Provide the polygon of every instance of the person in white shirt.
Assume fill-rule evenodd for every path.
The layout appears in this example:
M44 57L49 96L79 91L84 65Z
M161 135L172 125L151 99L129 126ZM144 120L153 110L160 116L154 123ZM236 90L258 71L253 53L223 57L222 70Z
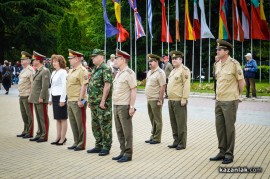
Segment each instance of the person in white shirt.
M114 62L115 58L115 56L116 55L112 54L111 53L110 58L107 62L107 65L111 68L113 76L113 79L115 77L118 71L118 69L114 63L116 62Z
M57 131L57 136L55 141L50 144L57 145L62 145L67 141L66 137L67 127L67 120L68 116L67 109L67 105L66 100L67 102L66 91L66 79L67 75L66 66L66 62L65 58L61 55L52 55L51 60L52 58L52 63L55 70L52 73L50 81L51 85L50 92L49 101L49 105L53 105L53 109L54 119L58 122L56 123Z

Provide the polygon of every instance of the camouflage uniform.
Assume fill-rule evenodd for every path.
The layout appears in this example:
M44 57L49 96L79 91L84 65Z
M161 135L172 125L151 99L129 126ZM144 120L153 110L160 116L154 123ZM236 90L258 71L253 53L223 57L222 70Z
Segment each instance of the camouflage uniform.
M88 91L88 103L90 104L91 108L92 124L92 128L93 134L96 140L95 144L95 148L98 149L103 149L110 150L112 142L112 99L111 101L112 93L112 73L110 67L104 63L102 63L98 68L94 67L91 73L91 77L89 82ZM111 84L111 88L107 98L105 104L106 109L101 109L99 105L102 99L104 86L105 86L105 82L107 82Z

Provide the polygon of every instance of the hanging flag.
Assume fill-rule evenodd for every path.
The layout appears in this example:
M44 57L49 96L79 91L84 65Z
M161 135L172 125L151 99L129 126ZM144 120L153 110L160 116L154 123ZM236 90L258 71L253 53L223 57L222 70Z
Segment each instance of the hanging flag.
M151 38L153 38L152 31L152 9L151 0L148 0L148 18L149 32L151 36Z
M270 39L270 30L267 22L266 19L264 11L263 0L260 0L260 13L262 28L261 28L263 33L265 37L265 41L266 40Z
M230 32L229 34L227 23L226 14L226 10L225 1L227 0L220 0L220 7L219 12L220 10L219 17L219 33L218 38L221 39L231 39Z
M176 0L176 39L179 43L180 39L180 35L179 30L180 32L179 25L179 5L178 0Z
M242 10L242 27L244 34L244 39L250 39L250 17L248 9L246 4L246 0L240 0L240 6Z
M105 23L106 29L106 38L113 36L119 33L119 30L112 25L109 20L107 16L106 7L106 0L102 0L103 10L103 15Z
M185 27L186 31L185 38L187 40L196 40L195 32L194 31L191 24L189 14L188 0L185 0Z
M142 24L141 18L137 10L137 5L136 0L129 0L129 3L131 7L134 11L135 27L135 32L136 40L140 38L141 37L145 36L145 34Z
M113 0L114 4L115 14L117 21L117 29L119 30L119 34L118 34L116 39L117 39L118 42L125 42L128 37L129 39L129 34L124 28L121 23L121 6L119 1L121 0Z
M234 39L232 40L235 40L243 42L244 40L244 34L240 20L240 19L238 11L237 4L236 0L233 0L233 27Z
M193 22L195 35L196 39L200 39L200 37L201 29L199 20L198 16L197 5L197 0L194 0L194 11Z
M172 43L172 39L170 33L168 31L168 27L166 17L166 11L165 4L165 0L160 0L160 1L162 5L162 26L161 41L163 42L167 42L168 44L168 42ZM169 36L169 40L168 38Z
M201 38L215 38L211 32L207 24L206 25L205 9L204 4L204 0L199 0L199 6L201 10Z

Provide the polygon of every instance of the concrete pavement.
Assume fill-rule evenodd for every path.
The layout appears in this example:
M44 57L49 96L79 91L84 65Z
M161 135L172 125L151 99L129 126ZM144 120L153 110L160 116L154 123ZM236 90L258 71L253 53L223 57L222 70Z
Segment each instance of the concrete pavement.
M210 162L208 158L214 156L218 153L217 144L217 139L215 130L214 107L214 100L208 98L194 97L190 98L188 108L188 125L187 148L181 151L174 150L166 147L173 142L166 101L163 108L163 127L162 140L161 144L151 145L144 142L150 135L151 127L146 108L145 96L142 93L137 95L136 105L137 111L133 119L134 131L134 152L133 161L120 164L110 159L119 154L119 146L114 125L113 128L113 142L110 155L101 157L96 154L88 154L84 151L75 152L67 150L66 147L72 145L73 139L70 126L68 127L67 140L67 144L63 146L53 146L49 143L54 140L56 135L56 124L53 118L52 111L52 107L49 107L50 128L49 137L49 142L39 144L25 139L17 138L16 135L22 131L23 123L20 114L17 91L16 86L13 86L9 95L5 95L2 89L0 93L0 178L101 178L270 178L270 102L262 102L244 101L239 106L236 127L236 135L235 158L233 163L228 165L224 165L219 162ZM257 173L219 173L219 167L261 167L263 172ZM87 109L87 149L94 147L94 140L91 129L90 109ZM35 120L35 132L37 129Z

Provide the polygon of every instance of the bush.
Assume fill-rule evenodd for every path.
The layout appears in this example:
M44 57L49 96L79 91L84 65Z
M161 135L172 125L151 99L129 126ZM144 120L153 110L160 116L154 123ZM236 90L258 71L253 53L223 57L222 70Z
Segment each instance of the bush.
M260 68L261 70L261 79L269 79L269 66L264 65L262 66L258 66L258 70L256 74L256 77L254 78L259 79L260 73Z

